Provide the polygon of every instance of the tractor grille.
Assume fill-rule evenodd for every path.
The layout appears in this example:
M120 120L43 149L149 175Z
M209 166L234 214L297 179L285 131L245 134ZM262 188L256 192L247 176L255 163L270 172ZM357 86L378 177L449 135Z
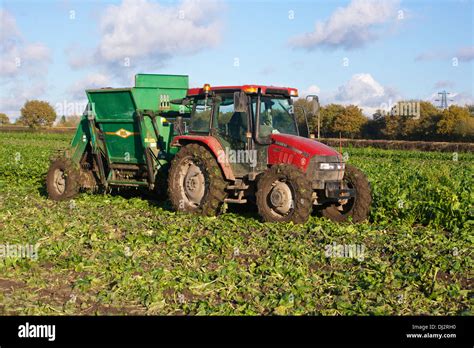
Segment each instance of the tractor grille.
M326 182L331 182L338 181L342 180L344 174L344 170L320 170L320 163L330 163L339 164L343 163L339 156L313 156L311 159L306 172L307 177L311 180L313 189L324 189Z

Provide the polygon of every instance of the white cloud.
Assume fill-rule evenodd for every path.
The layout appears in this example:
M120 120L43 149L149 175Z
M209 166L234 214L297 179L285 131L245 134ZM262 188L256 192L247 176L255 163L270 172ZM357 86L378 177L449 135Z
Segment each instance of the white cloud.
M99 45L92 54L78 54L72 49L68 50L70 67L77 68L89 65L104 65L115 73L123 75L127 74L126 68L140 66L140 69L155 68L162 66L170 59L175 56L193 54L205 49L214 47L220 42L222 29L221 19L223 6L217 1L202 1L185 0L181 3L176 5L165 5L143 0L124 0L121 4L108 6L99 21L100 37Z
M452 87L454 86L454 82L449 80L440 80L435 83L434 88L435 89L445 88Z
M474 105L474 98L472 94L470 93L463 92L459 93L453 93L451 98L456 105L460 105L463 106L467 104L472 105Z
M458 105L463 106L467 104L472 105L474 105L474 98L472 94L464 92L459 92L461 93L452 93L451 98L449 98L453 101L450 103ZM449 101L448 104L449 106Z
M76 82L70 87L69 92L72 94L73 98L81 99L85 99L85 90L88 89L108 87L111 83L111 78L105 74L99 73L91 73L86 76L82 79Z
M446 50L439 50L441 49L428 51L423 52L416 56L415 61L441 60L457 58L459 61L468 62L474 59L474 46L465 46L461 47L455 51L450 52L446 52Z
M47 89L46 77L49 65L51 62L51 56L49 48L43 44L38 42L34 43L28 42L23 38L13 15L4 9L0 9L0 82L2 86L0 93L0 111L6 113L14 118L19 115L19 110L26 100L39 98L46 93Z
M47 90L46 84L40 80L35 81L27 80L16 80L16 81L8 83L0 94L0 111L6 114L10 117L10 121L14 121L20 114L20 110L21 108L27 100L36 99L40 96L45 94Z
M415 61L424 61L438 59L446 59L449 55L445 52L441 50L436 50L434 51L426 51L419 54L415 57Z
M16 24L16 20L10 13L3 9L0 9L0 53L1 57L0 62L0 78L13 77L24 72L29 73L44 73L44 70L51 61L50 51L43 43L29 43L24 41Z
M368 113L373 113L377 109L383 109L388 107L400 98L399 94L392 88L383 86L378 82L369 74L362 73L353 75L351 79L343 85L339 87L337 92L334 95L334 101L344 104L354 104L360 106Z
M308 88L301 92L300 93L301 97L305 97L309 95L317 95L320 93L321 89L316 85L310 85Z
M75 44L69 46L64 49L64 53L67 59L67 61L70 67L75 70L84 68L88 66L92 66L97 63L94 60L94 54L86 48L79 44Z
M25 47L23 51L24 51L25 56L29 59L36 61L50 60L50 53L49 48L44 45L40 43L33 43L35 44L30 44L26 46Z
M354 0L346 7L339 7L331 16L328 20L317 22L313 31L290 39L290 45L296 48L303 48L308 50L312 50L318 48L328 48L333 49L337 48L352 49L362 47L366 44L378 38L378 31L379 27L397 18L399 0L387 0L383 1L367 0Z
M345 105L356 105L360 107L367 116L371 116L378 109L389 110L401 97L397 91L390 87L384 86L378 82L368 73L354 74L346 83L338 87L336 91L330 91L320 90L318 86L313 85L307 88L302 94L303 97L309 94L318 94L322 105L327 105L333 103Z
M457 52L455 56L461 61L470 61L474 59L474 46L468 46L464 47L461 47Z
M0 9L0 29L1 27L0 36L1 40L2 38L2 43L10 39L11 38L19 37L20 33L16 25L16 21L15 19L10 13L3 9Z
M313 93L319 95L321 104L326 105L333 103L345 105L355 105L361 108L366 116L370 117L379 109L389 111L398 101L407 100L393 88L382 84L374 79L371 74L365 73L354 74L347 82L346 82L334 91L325 91L324 89L320 92ZM467 104L474 104L474 98L472 93L456 92L448 95L448 105L454 104L463 106ZM439 99L439 95L436 92L423 99L432 102L435 106L440 103L435 99ZM306 91L311 90L310 86Z
M113 83L113 79L110 75L102 73L90 73L82 78L71 84L64 94L65 98L61 100L57 100L54 107L58 116L64 115L66 116L77 115L81 115L84 111L88 102L85 90L88 89L92 89L108 87L118 87ZM134 85L133 81L126 85Z

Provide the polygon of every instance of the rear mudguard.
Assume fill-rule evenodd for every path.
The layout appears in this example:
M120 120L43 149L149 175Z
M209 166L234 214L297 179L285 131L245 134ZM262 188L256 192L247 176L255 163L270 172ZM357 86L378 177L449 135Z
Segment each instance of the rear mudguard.
M213 153L221 168L226 179L234 181L235 177L232 169L229 163L224 161L219 161L218 158L224 151L221 145L214 137L210 136L188 135L181 135L173 138L170 146L183 146L190 143L201 143Z
M69 157L74 163L79 164L83 156L87 146L91 140L91 132L89 126L89 122L86 117L83 116L80 122L77 127L76 132L71 142L69 152L68 150Z
M101 154L103 154L108 166L109 162L107 152L104 142L99 136L96 130L91 125L94 120L89 120L87 116L83 115L79 124L78 124L76 132L70 144L70 149L66 152L66 156L75 164L79 165L89 144L93 154L96 158L98 162L100 180L103 186L107 186L107 177L106 177L104 165Z

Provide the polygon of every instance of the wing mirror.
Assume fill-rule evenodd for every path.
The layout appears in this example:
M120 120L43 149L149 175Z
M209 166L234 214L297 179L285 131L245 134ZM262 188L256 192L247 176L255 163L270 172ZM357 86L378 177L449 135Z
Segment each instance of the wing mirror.
M316 115L318 114L320 110L320 106L319 97L316 95L308 95L306 98L306 100L310 101L310 112L312 115Z
M310 102L310 111L313 117L317 115L317 138L320 139L320 130L321 126L320 115L320 106L319 97L316 95L307 95L306 100ZM314 138L314 135L311 137Z

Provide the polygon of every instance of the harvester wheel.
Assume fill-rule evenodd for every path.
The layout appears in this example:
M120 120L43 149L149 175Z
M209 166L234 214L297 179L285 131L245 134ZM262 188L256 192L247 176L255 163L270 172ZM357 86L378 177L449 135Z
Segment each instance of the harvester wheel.
M350 188L355 190L355 197L348 199L339 201L338 203L330 205L322 209L322 215L336 222L344 222L352 219L352 222L357 223L366 220L368 217L372 200L370 185L364 173L360 170L352 165L346 164L346 166L343 180L346 187Z
M47 191L50 199L57 200L66 200L72 198L79 192L80 186L80 171L69 159L63 158L59 158L52 162L47 174L46 183Z
M312 209L312 198L311 182L306 178L302 172L295 167L288 165L275 165L265 172L258 182L256 196L258 211L265 222L287 222L292 221L295 223L303 223L307 221Z
M226 184L221 169L214 156L204 147L197 144L190 144L183 147L177 154L172 162L168 178L168 195L175 210L179 211L201 213L199 214L210 216L216 215L220 210L226 196L225 188Z

